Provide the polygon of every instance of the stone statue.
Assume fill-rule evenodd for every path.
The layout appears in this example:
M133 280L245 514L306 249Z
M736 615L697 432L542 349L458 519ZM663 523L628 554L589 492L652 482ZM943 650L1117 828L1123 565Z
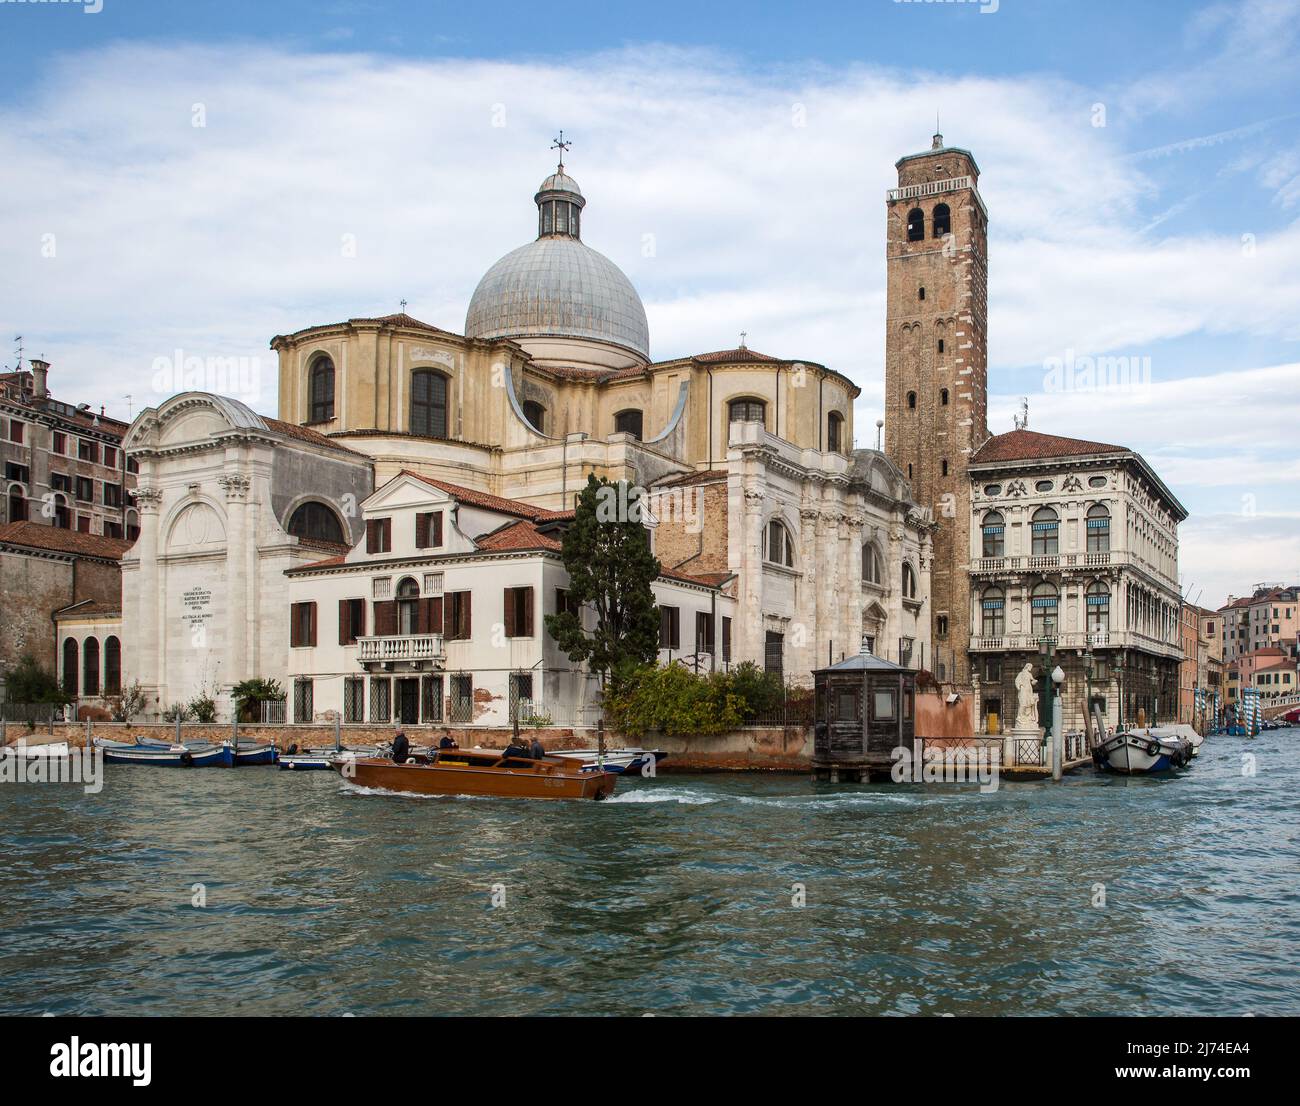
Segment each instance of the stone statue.
M1020 730L1037 729L1039 725L1038 714L1038 705L1039 697L1036 691L1032 663L1027 662L1015 679L1015 685L1017 692L1017 711L1015 729Z

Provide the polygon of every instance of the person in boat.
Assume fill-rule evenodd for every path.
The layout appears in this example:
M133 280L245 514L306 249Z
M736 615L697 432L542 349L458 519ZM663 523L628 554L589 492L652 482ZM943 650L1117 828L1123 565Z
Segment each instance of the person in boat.
M459 747L457 743L451 736L449 732L445 731L440 739L439 744L439 749L455 749Z
M544 759L546 755L545 750L538 737L535 736L532 740L530 746L530 752L533 759L538 760Z
M528 747L521 738L512 737L502 756L506 758L523 759L531 759L531 753Z
M398 731L394 739L392 749L392 759L395 764L404 764L409 758L410 748L408 739L403 731Z

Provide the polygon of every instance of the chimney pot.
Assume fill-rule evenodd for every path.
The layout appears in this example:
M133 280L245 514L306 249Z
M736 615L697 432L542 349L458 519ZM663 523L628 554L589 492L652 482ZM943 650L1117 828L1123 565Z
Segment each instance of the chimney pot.
M35 399L45 399L48 395L48 377L49 363L39 359L30 359L33 376L33 394Z

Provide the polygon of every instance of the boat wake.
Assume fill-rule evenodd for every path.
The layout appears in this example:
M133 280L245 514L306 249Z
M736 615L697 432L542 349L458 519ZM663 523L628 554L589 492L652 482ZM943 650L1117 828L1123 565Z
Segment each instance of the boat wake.
M701 805L715 803L721 801L720 797L708 795L687 789L677 788L655 788L617 793L605 800L605 804L644 803L676 803L690 805Z

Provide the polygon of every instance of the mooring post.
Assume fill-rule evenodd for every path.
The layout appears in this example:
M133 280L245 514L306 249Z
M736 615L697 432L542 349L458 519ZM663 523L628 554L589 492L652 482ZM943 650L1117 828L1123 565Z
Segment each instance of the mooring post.
M335 712L334 723L334 727L335 749L336 753L341 751L341 712Z
M85 745L84 747L88 749L92 747L92 721L90 717L87 717L85 721Z
M598 755L598 768L602 771L605 757L605 740L603 714L597 721Z
M181 744L182 727L181 714L177 713L174 723L174 734L175 744Z

